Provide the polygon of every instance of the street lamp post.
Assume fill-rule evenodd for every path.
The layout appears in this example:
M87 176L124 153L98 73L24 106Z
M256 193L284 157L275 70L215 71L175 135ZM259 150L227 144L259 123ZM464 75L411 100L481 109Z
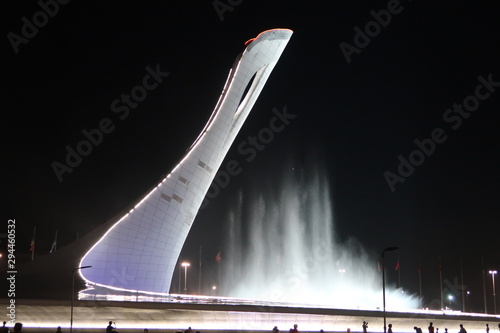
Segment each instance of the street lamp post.
M186 262L181 263L182 267L184 267L185 271L184 284L184 293L187 294L187 269L190 265L190 263Z
M496 307L496 298L495 281L495 276L497 273L497 271L495 270L490 270L489 273L490 274L492 275L492 279L493 295L493 296L494 314L496 315L497 314Z
M381 254L382 270L382 277L383 297L383 323L384 333L386 333L387 332L386 327L386 310L385 291L385 262L384 264L385 253L399 249L399 247L388 247L383 250Z
M75 277L75 273L76 271L92 267L93 266L80 266L82 267L77 267L72 270L72 285L71 304L70 325L70 333L72 333L73 323L73 316L74 298L74 291Z

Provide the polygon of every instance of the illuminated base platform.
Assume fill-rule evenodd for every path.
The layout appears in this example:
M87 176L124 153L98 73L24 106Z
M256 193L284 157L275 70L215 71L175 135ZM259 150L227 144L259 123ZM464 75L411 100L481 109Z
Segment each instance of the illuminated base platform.
M270 332L275 325L283 332L288 331L294 324L298 324L300 332L318 332L322 329L326 332L346 332L348 328L353 332L361 332L362 321L369 321L369 332L383 332L383 313L379 310L354 310L304 307L277 306L270 303L250 304L222 304L220 299L205 297L205 303L191 303L186 299L182 299L178 296L173 295L165 302L127 301L77 300L74 304L73 331L76 333L83 332L103 332L109 320L116 323L118 333L141 332L145 328L157 332L184 330L191 326L194 332L198 330L203 333L223 331L228 332ZM454 312L422 311L404 312L387 311L387 324L392 323L394 332L414 332L413 326L421 327L425 333L430 321L442 332L447 328L450 333L457 333L462 323L469 333L484 333L487 322L492 332L498 332L499 316ZM16 303L16 321L23 323L25 332L40 332L55 331L56 326L61 326L65 332L70 329L71 300L40 300L18 299ZM2 299L0 304L8 304L8 300Z

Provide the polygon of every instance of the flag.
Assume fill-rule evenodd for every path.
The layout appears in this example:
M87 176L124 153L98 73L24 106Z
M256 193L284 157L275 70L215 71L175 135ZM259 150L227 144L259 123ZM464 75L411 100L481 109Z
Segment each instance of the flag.
M56 240L53 241L55 242L53 242L50 250L49 253L55 252L56 250Z
M36 227L34 227L34 230L32 238L30 245L30 252L33 253L35 249L35 241Z
M215 258L215 259L219 264L221 261L221 251L219 251Z
M398 259L395 267L395 271L398 271L400 267L400 262L398 257Z
M53 242L49 253L55 252L57 249L57 229L55 232L55 238Z

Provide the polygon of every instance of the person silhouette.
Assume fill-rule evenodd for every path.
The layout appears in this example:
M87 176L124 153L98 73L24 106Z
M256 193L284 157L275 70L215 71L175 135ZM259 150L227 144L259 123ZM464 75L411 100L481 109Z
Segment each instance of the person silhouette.
M14 328L14 332L17 333L22 333L22 330L23 324L18 322L16 324L15 322Z
M387 333L393 333L392 328L392 324L388 324L388 329Z
M6 325L6 321L3 321L3 325L0 329L0 333L7 333L8 331L8 327Z
M112 327L113 322L111 321L109 321L108 326L106 328L106 333L109 333L113 331L114 329L113 325Z
M363 333L367 333L368 323L369 322L363 321L362 327L363 331Z

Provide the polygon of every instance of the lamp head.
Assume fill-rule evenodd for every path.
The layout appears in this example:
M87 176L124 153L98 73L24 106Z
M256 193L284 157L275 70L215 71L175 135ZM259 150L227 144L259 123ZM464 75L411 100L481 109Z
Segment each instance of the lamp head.
M77 267L73 269L73 273L78 270L87 269L85 268L90 268L93 266L80 266L82 267Z

